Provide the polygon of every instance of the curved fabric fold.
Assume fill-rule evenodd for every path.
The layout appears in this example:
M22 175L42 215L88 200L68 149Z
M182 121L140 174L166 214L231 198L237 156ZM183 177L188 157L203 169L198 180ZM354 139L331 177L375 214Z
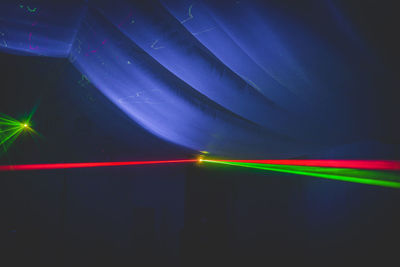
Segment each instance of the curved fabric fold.
M22 2L7 0L2 0L0 4L0 50L9 53L24 55L46 56L53 57L67 57L79 25L79 20L82 16L85 10L84 5L81 1L54 1Z
M189 32L161 5L156 1L121 1L114 3L107 1L96 1L96 7L121 31L162 65L192 87L212 100L229 110L241 116L258 124L286 135L290 135L299 125L289 113L270 100L251 85L251 82L247 82L226 66L217 58ZM121 20L120 14L124 14Z
M301 154L305 151L299 144L283 135L274 133L238 116L215 103L195 90L164 67L110 24L96 11L91 10L83 20L71 53L70 61L96 85L106 96L123 110L133 119L150 131L165 139L196 150L204 150L221 155L235 154L242 155L252 155L261 154L279 157L289 157Z

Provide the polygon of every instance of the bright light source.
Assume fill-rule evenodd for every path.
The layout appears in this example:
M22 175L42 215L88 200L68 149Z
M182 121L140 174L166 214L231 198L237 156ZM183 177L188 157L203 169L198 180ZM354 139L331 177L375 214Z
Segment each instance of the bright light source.
M38 134L35 130L31 128L31 119L33 115L34 109L28 117L21 121L15 119L9 116L0 114L0 146L2 146L5 148L1 150L5 152L8 148L21 134L26 133L33 134L37 135Z

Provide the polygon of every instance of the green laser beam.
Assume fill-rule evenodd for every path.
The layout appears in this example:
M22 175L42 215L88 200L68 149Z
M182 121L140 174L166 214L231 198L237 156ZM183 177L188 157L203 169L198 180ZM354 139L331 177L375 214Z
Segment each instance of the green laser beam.
M28 114L27 120L26 120L28 124L30 123L31 119L36 111L37 109L37 105L35 105L31 112Z
M0 122L0 125L12 126L20 127L21 125L21 123L18 123L18 126L17 125L16 123L8 123L10 122L4 123Z
M4 118L0 118L0 122L3 124L6 123L13 124L20 123L18 121L14 120L12 120Z
M13 132L9 133L1 138L0 142L0 146L3 145L5 151L9 150L8 149L8 147L10 147L21 133L23 132L23 128L19 127L19 128L14 130Z
M16 130L12 133L7 136L3 139L1 140L0 145L4 144L6 142L15 135L17 134L19 135L22 131L22 129L17 129L19 130Z
M4 146L6 150L13 144L22 132L22 130L20 131L15 134L8 140L7 145Z
M363 178L385 180L391 180L395 181L400 182L400 174L397 172L383 171L367 170L363 170L351 168L345 168L325 167L290 165L265 164L259 163L241 163L244 164L250 164L250 166L263 168L264 167L271 167L275 168L296 171L301 171L317 173L337 175L344 176L349 176L359 178Z
M11 136L10 137L2 146L3 146L5 152L7 152L8 148L12 145L21 134L24 131L22 130L19 131L15 134Z
M0 132L4 132L3 133L18 129L19 129L22 127L20 126L16 127L11 127L5 130L1 130Z
M264 164L248 163L244 163L224 161L220 161L203 159L203 162L217 163L221 164L251 168L293 174L309 176L328 179L335 180L350 182L373 185L379 186L396 188L400 188L400 182L394 181L392 180L396 178L399 179L399 176L393 174L381 172L350 169L342 170L342 168L335 168L313 167L281 165ZM377 174L382 175L379 177L385 177L391 180L382 180L378 178L372 178ZM356 177L363 175L369 178L363 177ZM354 174L357 173L357 176Z

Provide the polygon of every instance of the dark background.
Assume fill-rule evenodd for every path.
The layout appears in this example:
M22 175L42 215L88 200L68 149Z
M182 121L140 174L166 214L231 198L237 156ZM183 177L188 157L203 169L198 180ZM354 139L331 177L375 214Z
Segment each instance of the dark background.
M398 206L400 202L399 190L291 175L280 175L245 169L207 165L185 164L179 165L81 169L6 173L0 173L0 266L191 266L244 265L249 266L285 264L358 264L397 262L400 235ZM37 110L33 118L34 127L43 137L22 136L0 159L0 164L170 159L195 157L195 152L166 142L153 136L134 123L103 96L74 69L67 60L0 54L0 79L1 83L0 112L20 119L37 105ZM398 16L394 1L338 1L339 5L356 29L377 53L389 73L377 91L377 104L390 123L398 114L398 83L399 63ZM386 126L385 143L367 142L334 148L319 156L345 158L353 158L383 156L399 159L398 124L391 124Z

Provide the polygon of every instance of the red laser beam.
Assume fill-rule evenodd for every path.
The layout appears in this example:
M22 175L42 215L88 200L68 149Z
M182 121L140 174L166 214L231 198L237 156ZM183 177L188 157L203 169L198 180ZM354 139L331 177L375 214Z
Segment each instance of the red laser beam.
M278 165L306 166L323 167L347 168L362 169L380 170L399 171L400 169L400 161L392 160L213 160L216 161L224 161L248 163L273 164ZM178 160L148 161L137 161L115 162L102 162L80 163L66 163L44 164L7 165L0 166L0 171L12 171L35 170L63 169L78 168L104 167L119 166L142 165L176 163L187 163L200 161L197 159L183 159Z
M286 165L305 166L324 167L347 168L362 169L381 170L385 170L396 171L400 170L400 161L394 160L216 160L212 159L215 161L228 161L232 162L253 163L267 164Z
M82 168L101 167L120 166L143 165L157 164L176 163L183 163L196 162L199 160L193 159L183 159L179 160L174 160L152 161L138 161L116 162L103 162L81 163L66 163L44 164L36 164L14 165L6 165L0 166L0 171L12 171L35 170L42 170L59 169Z

